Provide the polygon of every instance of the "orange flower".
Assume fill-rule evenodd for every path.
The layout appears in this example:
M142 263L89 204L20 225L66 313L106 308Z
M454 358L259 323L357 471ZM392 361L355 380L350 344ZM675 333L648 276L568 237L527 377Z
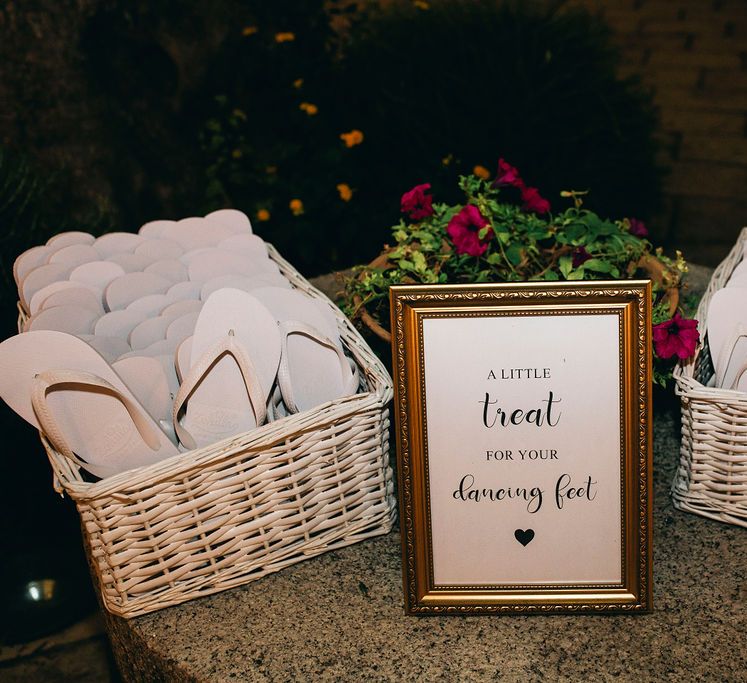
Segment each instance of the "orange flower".
M447 166L450 165L453 160L453 156L452 154L448 154L448 155L442 158L441 162L443 166Z
M289 207L294 216L298 216L304 213L304 207L303 202L299 199L294 198L289 202Z
M487 168L479 164L474 166L473 171L473 175L474 175L483 180L488 180L490 177L490 172Z
M297 89L299 89L303 86L304 80L303 78L297 78L297 79L293 81L293 87Z
M257 33L258 33L258 27L254 26L247 26L242 29L242 35L246 37L253 35Z
M280 32L275 34L275 41L278 43L290 42L295 40L295 34L291 32Z
M265 171L268 175L273 175L277 173L278 169L279 168L275 165L270 165L266 166Z
M363 142L364 138L363 132L357 129L354 129L349 132L340 134L339 138L344 141L346 147L351 148Z
M271 216L270 212L266 209L259 209L256 215L258 220L262 222L264 222L269 221Z
M347 183L340 183L336 185L340 197L342 201L346 202L350 201L353 195L353 191Z
M306 102L302 102L299 106L299 108L307 113L307 115L312 116L316 115L318 112L318 107L311 103Z
M232 157L235 159L240 159L242 156L242 152L241 150L237 148L232 151Z
M414 0L413 5L417 8L421 10L426 10L430 9L430 7L429 3L425 0Z

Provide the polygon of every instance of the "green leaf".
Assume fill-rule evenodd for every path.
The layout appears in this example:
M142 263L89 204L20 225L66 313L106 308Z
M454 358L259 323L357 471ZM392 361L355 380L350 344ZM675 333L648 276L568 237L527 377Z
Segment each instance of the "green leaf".
M555 281L559 280L559 275L554 271L550 270L546 272L545 271L544 278L546 281Z
M512 243L506 250L506 256L508 260L511 264L516 266L522 261L523 255L523 249L521 245L517 243Z
M584 268L585 264L570 273L567 279L570 280L582 280L584 277Z
M559 268L562 274L565 279L570 279L569 276L573 268L572 263L572 257L568 255L560 256L559 263Z
M613 267L611 263L599 259L593 258L584 262L583 266L586 270L590 270L601 273L611 273Z
M424 273L427 269L427 263L424 255L419 251L415 251L412 255L412 259L415 271L419 273Z

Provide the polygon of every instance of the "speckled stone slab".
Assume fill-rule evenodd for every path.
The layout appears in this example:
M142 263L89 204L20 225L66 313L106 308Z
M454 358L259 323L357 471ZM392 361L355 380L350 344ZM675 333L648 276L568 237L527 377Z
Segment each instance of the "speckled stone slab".
M107 628L123 678L127 681L538 681L747 681L747 530L673 510L668 491L679 455L678 405L657 393L654 430L654 611L648 615L598 616L552 616L410 617L404 616L399 535L395 533L314 558L243 587L127 621L107 615ZM703 290L707 272L693 288Z

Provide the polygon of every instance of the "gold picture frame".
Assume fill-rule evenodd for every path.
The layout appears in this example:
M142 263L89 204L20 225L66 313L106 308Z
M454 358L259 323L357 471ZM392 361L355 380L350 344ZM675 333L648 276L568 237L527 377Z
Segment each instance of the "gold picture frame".
M412 286L393 286L390 291L396 429L405 606L407 614L552 613L646 612L652 609L651 283L647 280Z

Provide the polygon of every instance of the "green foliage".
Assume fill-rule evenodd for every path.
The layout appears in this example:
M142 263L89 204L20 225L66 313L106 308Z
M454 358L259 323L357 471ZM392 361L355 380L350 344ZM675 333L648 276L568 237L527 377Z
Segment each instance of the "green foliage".
M433 203L433 214L426 219L409 224L402 220L392 228L393 245L386 247L379 258L369 266L358 266L346 284L344 309L351 318L359 318L364 311L384 326L389 319L388 292L392 284L426 284L615 279L651 277L653 286L653 325L669 320L677 304L682 275L687 269L680 253L674 260L664 256L660 249L653 250L650 241L630 233L630 220L608 220L585 208L579 192L562 193L574 199L573 205L557 213L541 216L528 212L500 196L503 191L474 176L461 176L458 184L465 197L460 204ZM450 222L466 205L476 206L488 224L476 233L486 246L481 255L460 254L447 230ZM674 362L656 358L654 378L663 385L670 378Z

